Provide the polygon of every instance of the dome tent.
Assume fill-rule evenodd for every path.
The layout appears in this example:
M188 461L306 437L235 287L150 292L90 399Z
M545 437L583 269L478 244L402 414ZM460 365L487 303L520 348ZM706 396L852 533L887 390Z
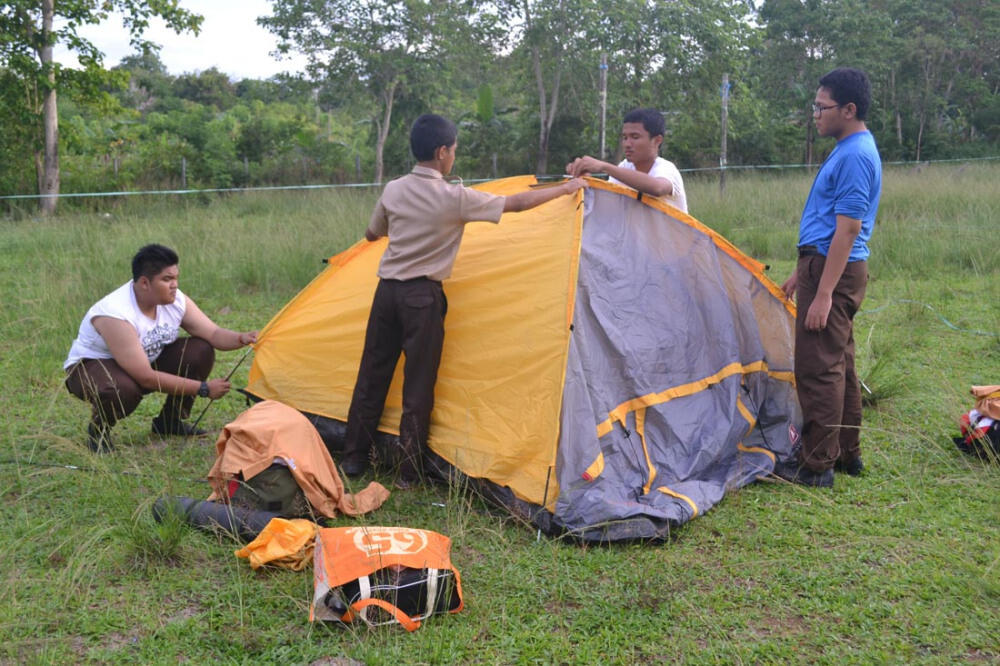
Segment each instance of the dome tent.
M581 539L598 541L666 537L670 530L707 511L726 493L771 472L776 459L790 455L801 421L792 381L794 307L758 264L705 225L665 203L593 178L589 189L527 211L504 214L500 224L469 223L446 291L449 307L429 438L433 469L444 476L459 471L490 498L549 532L570 531ZM327 267L271 320L259 336L246 392L255 397L281 401L309 415L337 458L363 345L366 322L377 280L376 270L387 240L360 243L329 259ZM379 428L388 437L399 432L402 364L398 366ZM522 176L479 185L487 191L510 195L535 185L534 177Z

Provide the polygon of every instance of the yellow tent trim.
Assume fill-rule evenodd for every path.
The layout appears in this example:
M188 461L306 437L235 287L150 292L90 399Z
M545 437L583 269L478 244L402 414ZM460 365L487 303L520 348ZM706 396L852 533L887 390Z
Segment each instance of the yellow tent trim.
M670 388L658 393L648 394L622 403L609 412L609 418L597 425L597 434L598 438L602 437L612 430L614 422L617 421L624 426L627 415L630 412L664 403L676 398L690 395L706 389L711 385L718 383L728 377L738 373L747 374L753 372L767 371L767 365L763 360L746 365L736 362L729 364L713 375L696 381Z
M795 381L794 372L786 371L770 371L769 369L768 373L770 377L795 385Z
M583 478L588 481L591 481L597 478L603 471L605 466L603 452L601 452L590 466L584 471Z
M680 493L674 491L665 486L662 486L656 489L660 492L685 501L691 508L693 512L692 518L697 517L699 512L696 503L688 497Z
M771 458L772 462L776 462L776 458L774 453L766 449L758 447L754 447L746 446L741 442L737 444L737 449L744 452L753 453L762 453L766 455Z
M744 436L751 432L756 422L756 418L750 413L749 409L745 406L741 397L737 397L737 406L738 410L747 421L749 425L747 431Z
M707 235L712 240L714 244L753 274L766 289L780 301L791 314L795 316L795 304L784 293L780 286L768 277L764 272L764 265L745 254L730 242L715 231L684 212L665 201L652 196L644 195L628 187L611 183L602 179L588 178L591 187L613 191L632 196L665 213L677 220Z
M749 426L746 435L751 432L756 423L756 418L750 412L743 402L741 398L737 398L737 407L741 414L748 422ZM772 462L777 462L774 453L764 448L747 446L738 441L737 446L738 450L750 453L762 453L771 458Z
M651 487L657 475L657 471L652 463L647 445L644 429L646 409L636 410L636 429L639 434L649 474L648 479L643 488L643 494L649 493Z

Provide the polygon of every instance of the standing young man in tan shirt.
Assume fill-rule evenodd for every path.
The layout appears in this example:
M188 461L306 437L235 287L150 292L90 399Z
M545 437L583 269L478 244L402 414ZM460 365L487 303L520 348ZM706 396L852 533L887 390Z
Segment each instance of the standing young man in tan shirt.
M434 391L443 343L447 301L440 282L449 277L467 221L499 222L502 212L526 210L585 187L582 179L573 179L559 186L525 192L506 197L467 188L444 180L454 164L457 146L457 129L450 120L430 113L416 119L410 133L411 149L418 163L409 174L387 184L364 235L370 242L387 235L390 239L378 269L379 282L370 313L362 358L349 412L342 469L349 476L359 476L368 469L370 450L400 352L405 352L402 416L399 428L402 457L396 487L409 488L419 480L434 401Z

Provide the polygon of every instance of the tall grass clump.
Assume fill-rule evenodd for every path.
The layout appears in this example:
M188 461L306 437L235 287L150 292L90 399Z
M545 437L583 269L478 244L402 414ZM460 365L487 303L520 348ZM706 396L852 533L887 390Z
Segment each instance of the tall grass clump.
M136 505L131 514L117 524L115 534L125 542L127 553L134 567L146 569L160 565L171 565L180 563L183 559L182 548L186 537L189 533L189 526L183 515L176 511L172 505L168 503L167 510L159 513L154 520L152 513L152 507L156 498L150 497Z

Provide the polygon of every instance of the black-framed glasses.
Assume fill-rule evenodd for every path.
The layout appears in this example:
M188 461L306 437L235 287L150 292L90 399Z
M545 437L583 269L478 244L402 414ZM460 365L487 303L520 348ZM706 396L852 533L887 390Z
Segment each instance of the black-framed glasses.
M823 111L832 109L844 106L844 104L837 104L826 106L821 106L817 104L813 103L811 107L813 114L817 116L822 114Z

